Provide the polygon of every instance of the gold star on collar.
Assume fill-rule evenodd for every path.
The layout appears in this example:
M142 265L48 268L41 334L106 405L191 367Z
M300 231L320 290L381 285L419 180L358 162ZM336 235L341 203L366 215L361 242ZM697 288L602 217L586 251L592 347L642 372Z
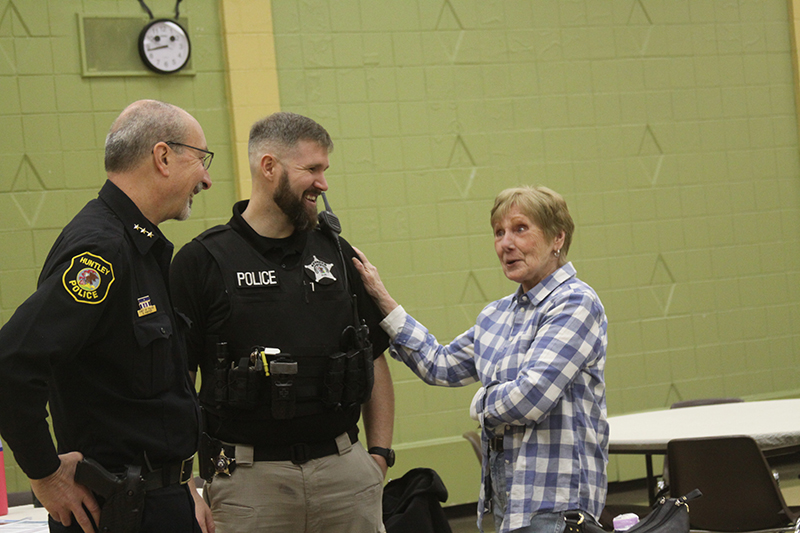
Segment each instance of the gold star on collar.
M137 230L144 235L145 235L149 238L153 237L154 233L139 225L140 224L135 224L133 228L135 230Z

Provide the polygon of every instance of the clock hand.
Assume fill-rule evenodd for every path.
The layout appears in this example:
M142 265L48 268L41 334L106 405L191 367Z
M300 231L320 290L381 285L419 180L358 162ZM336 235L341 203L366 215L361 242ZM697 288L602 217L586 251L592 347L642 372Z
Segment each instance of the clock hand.
M167 44L156 47L150 48L146 51L152 51L161 49L166 48L170 45Z

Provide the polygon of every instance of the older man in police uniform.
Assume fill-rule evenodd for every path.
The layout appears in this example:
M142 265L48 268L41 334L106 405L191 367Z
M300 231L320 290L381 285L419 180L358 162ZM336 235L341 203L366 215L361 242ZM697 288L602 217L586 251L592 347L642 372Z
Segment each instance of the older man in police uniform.
M50 251L39 278L37 290L17 310L0 332L0 364L3 380L0 390L0 430L49 514L51 531L94 531L93 521L102 530L130 532L199 532L188 482L198 438L198 412L195 395L186 371L181 319L173 310L167 284L173 247L157 227L163 220L188 218L194 195L211 186L208 168L212 159L200 124L186 111L166 103L144 99L128 106L112 125L105 147L106 180L97 199L90 201L63 230ZM49 401L58 447L56 451L48 427L46 405ZM75 482L76 468L81 481L91 488Z

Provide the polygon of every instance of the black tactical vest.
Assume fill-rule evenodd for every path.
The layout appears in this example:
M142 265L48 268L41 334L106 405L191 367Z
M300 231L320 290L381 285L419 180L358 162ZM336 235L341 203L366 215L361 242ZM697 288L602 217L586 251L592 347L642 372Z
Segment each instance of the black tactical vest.
M302 259L293 267L285 268L269 261L250 246L240 234L225 225L208 230L197 238L218 263L230 301L230 314L225 322L206 333L206 358L216 362L214 376L203 376L200 394L201 403L220 417L241 421L291 418L320 413L330 409L351 407L368 399L371 388L372 361L371 346L365 358L354 341L354 302L345 285L340 254L334 241L318 230L309 232ZM224 351L219 343L226 343Z

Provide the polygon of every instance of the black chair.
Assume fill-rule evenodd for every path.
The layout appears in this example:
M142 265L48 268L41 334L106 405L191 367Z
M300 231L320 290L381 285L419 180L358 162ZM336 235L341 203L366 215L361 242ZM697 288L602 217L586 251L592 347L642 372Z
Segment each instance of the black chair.
M690 503L690 528L724 532L736 532L791 528L800 516L800 507L794 508L787 505L765 458L754 439L748 436L728 436L692 439L675 439L668 443L670 490L673 497L683 495L696 488L703 492L703 497Z
M719 398L708 398L684 400L672 403L670 409L684 408L700 406L735 403L741 403L745 400L735 397L721 397ZM663 481L663 486L668 487L669 485L668 462L668 458L665 457L663 465L663 473L662 477Z
M641 518L647 515L652 509L647 505L642 505L622 503L615 504L607 504L604 509L600 519L601 526L608 531L613 530L613 518L619 514L630 513L635 513ZM670 405L670 409L674 409L699 406L733 403L739 403L744 401L743 399L734 397L719 397L717 398L705 398L684 400L676 402ZM669 485L668 462L668 458L665 457L664 461L662 478L664 487ZM661 486L658 486L658 493L662 492ZM666 493L666 488L662 490Z

